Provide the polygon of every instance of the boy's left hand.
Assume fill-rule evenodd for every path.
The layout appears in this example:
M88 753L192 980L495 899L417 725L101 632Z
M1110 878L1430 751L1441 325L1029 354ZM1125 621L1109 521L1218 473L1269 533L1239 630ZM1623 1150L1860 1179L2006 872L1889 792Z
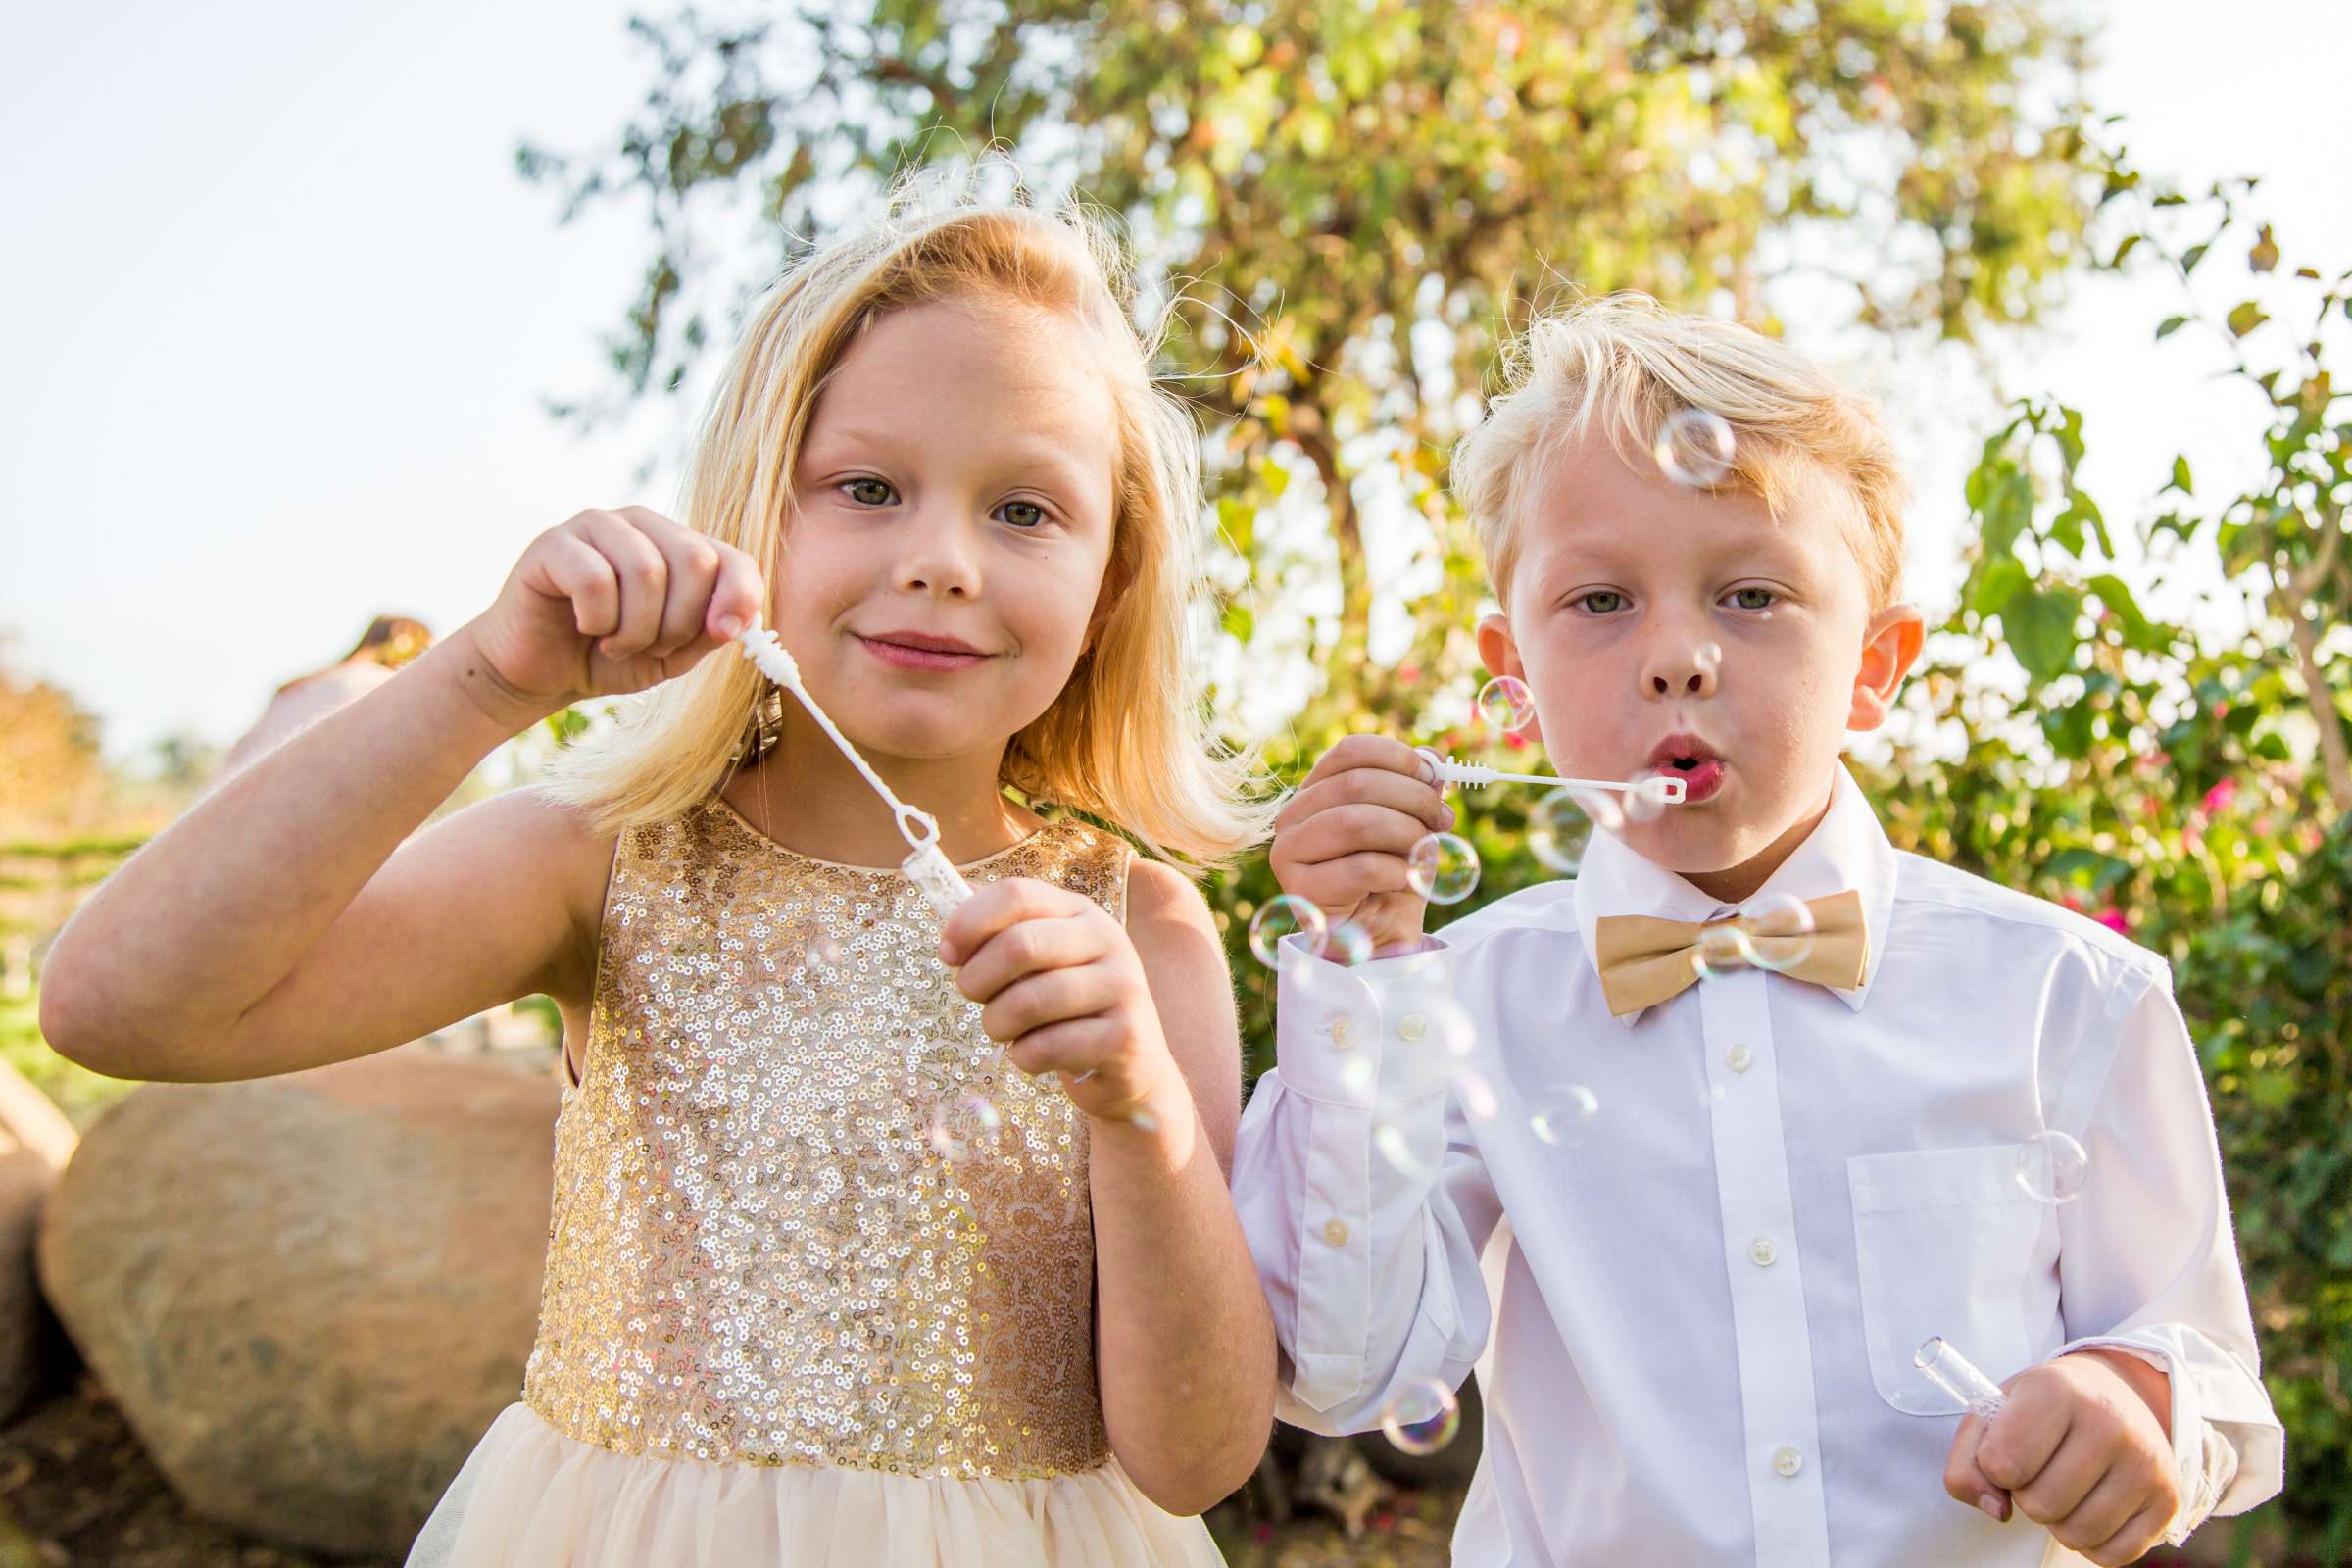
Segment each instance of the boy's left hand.
M2164 1372L2127 1353L2094 1348L2058 1357L2019 1373L2005 1385L2006 1402L1991 1424L1973 1414L1964 1418L1947 1458L1943 1482L1951 1497L2006 1520L2013 1509L2047 1527L2061 1544L2106 1568L2132 1562L2161 1540L2180 1503L2179 1486L2169 1435L2169 1383Z
M1058 1071L1072 1100L1091 1117L1155 1128L1190 1112L1190 1096L1164 1038L1141 959L1123 926L1093 900L1033 878L1006 878L980 888L945 923L939 956L955 970L960 993L983 1005L982 1025L989 1037L1004 1045L1006 1059L1028 1074Z

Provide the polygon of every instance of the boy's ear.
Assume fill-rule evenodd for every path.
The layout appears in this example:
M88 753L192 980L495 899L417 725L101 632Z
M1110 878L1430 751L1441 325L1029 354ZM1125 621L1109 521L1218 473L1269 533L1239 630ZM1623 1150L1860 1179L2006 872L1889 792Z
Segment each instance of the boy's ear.
M1507 614L1497 612L1484 616L1477 627L1476 638L1482 665L1494 677L1509 676L1524 683L1526 679L1525 667L1511 632ZM1532 717L1516 734L1531 744L1541 746L1543 742L1540 718Z
M1917 606L1897 602L1879 611L1868 623L1845 727L1850 731L1865 731L1879 728L1887 718L1903 680L1922 651L1924 640L1924 617Z

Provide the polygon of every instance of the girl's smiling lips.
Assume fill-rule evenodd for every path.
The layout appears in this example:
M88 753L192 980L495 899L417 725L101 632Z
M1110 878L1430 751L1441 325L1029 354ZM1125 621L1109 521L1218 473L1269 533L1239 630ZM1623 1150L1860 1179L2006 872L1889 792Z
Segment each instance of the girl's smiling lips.
M991 656L956 638L903 628L874 635L852 634L869 653L895 667L931 671L952 671L973 667Z
M1642 773L1675 777L1685 781L1685 804L1694 804L1708 799L1720 789L1726 770L1724 760L1704 740L1686 732L1679 732L1665 738L1651 753L1643 768Z

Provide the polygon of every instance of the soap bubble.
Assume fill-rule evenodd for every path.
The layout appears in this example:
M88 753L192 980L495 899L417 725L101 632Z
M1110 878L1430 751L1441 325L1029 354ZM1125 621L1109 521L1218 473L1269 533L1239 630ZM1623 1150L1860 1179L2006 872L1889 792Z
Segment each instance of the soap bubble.
M1468 897L1478 883L1481 867L1476 849L1465 839L1450 833L1433 833L1420 838L1408 856L1407 882L1414 893L1434 903L1453 905Z
M2020 1147L2016 1163L2016 1177L2022 1188L2038 1201L2054 1204L2065 1203L2080 1196L2086 1184L2089 1164L2087 1152L2078 1141L2064 1132L2048 1130Z
M1583 1084L1567 1083L1546 1086L1538 1092L1529 1104L1530 1129L1543 1143L1560 1147L1578 1147L1586 1141L1595 1126L1600 1109L1597 1096Z
M1690 953L1690 963L1698 979L1704 981L1716 978L1733 970L1754 964L1756 956L1753 945L1745 929L1738 923L1728 921L1703 927Z
M1686 488L1702 489L1718 486L1731 471L1736 458L1736 437L1729 422L1709 410L1687 408L1679 410L1662 423L1652 450L1662 472L1671 481Z
M1459 1431L1459 1405L1453 1391L1441 1381L1426 1377L1409 1380L1393 1395L1384 1407L1380 1419L1381 1430L1395 1446L1407 1453L1424 1456L1438 1451L1451 1443Z
M975 1092L942 1100L933 1105L926 1128L926 1142L940 1157L954 1163L982 1158L1003 1151L1007 1136L1002 1114L990 1098Z
M1485 1077L1473 1069L1465 1068L1453 1075L1452 1082L1456 1098L1466 1116L1477 1121L1493 1119L1498 1109L1498 1101L1494 1090Z
M1817 922L1807 903L1789 894L1771 894L1750 905L1747 914L1753 928L1748 959L1757 967L1777 972L1786 972L1804 962L1814 950Z
M1326 952L1329 926L1320 908L1308 901L1292 895L1277 895L1259 907L1250 923L1250 946L1259 961L1269 967L1278 967L1278 944L1295 933L1302 936L1309 951L1319 958Z
M1484 722L1502 733L1514 733L1526 727L1537 715L1531 690L1518 678L1506 675L1488 680L1479 692L1476 701L1477 711Z
M1337 963L1351 966L1365 962L1371 957L1374 945L1371 935L1360 925L1352 921L1345 921L1330 928L1323 956Z
M1543 864L1568 877L1578 875L1595 824L1576 793L1565 788L1553 790L1543 797L1529 812L1529 849Z

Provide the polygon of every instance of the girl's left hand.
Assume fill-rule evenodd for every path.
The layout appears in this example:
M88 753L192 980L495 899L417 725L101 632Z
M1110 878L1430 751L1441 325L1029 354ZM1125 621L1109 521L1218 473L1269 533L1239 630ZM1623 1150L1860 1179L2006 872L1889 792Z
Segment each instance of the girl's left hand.
M1028 1074L1058 1071L1073 1102L1092 1118L1136 1124L1148 1131L1166 1126L1179 1111L1189 1116L1189 1092L1166 1045L1142 962L1123 926L1092 899L1031 878L1006 878L979 889L945 923L939 956L954 969L960 993L983 1004L982 1025L989 1037L1004 1045L1006 1059Z

